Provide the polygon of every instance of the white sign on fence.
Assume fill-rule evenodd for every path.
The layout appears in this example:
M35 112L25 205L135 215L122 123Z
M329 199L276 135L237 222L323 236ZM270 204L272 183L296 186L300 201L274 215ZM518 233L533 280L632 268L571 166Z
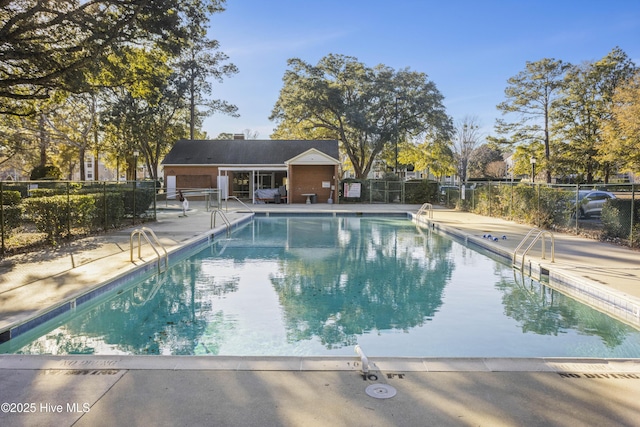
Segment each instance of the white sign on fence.
M345 181L344 186L344 197L349 198L359 198L361 195L361 183L346 183Z

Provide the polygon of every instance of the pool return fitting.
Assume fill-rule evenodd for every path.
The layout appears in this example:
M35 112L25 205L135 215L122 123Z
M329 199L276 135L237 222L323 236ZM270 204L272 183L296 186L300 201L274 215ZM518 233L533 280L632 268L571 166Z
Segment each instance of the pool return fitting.
M374 383L366 386L365 393L369 396L378 399L386 399L394 397L397 393L397 391L393 386L386 384ZM354 349L355 353L357 353L360 358L362 365L362 371L365 378L370 379L373 377L377 380L377 375L368 375L369 369L369 362L367 357L359 345L356 345Z
M367 356L364 353L359 345L356 345L354 349L356 354L358 354L361 360L362 366L362 370L365 375L368 373L369 369L369 364Z

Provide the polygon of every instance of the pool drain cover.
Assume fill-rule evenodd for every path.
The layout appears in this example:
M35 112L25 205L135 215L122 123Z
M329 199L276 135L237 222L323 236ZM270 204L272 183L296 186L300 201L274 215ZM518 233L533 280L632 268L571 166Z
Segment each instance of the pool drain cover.
M384 399L391 398L395 396L397 392L395 388L389 385L383 384L371 384L365 390L368 395L375 398L380 399Z

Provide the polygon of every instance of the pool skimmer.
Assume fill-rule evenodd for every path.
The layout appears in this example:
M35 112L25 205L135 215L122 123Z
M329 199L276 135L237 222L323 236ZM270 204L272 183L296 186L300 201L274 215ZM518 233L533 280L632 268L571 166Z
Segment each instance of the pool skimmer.
M365 390L368 396L380 399L386 399L391 398L395 396L397 392L395 388L389 385L385 384L371 384Z

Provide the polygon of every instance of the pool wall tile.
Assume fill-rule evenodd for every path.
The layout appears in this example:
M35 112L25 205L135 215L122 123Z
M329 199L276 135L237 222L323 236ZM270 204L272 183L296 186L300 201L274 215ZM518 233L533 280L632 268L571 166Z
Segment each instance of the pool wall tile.
M626 323L631 324L637 327L640 326L640 305L636 302L618 293L605 289L597 283L589 284L582 278L578 279L559 271L551 271L549 275L549 282L551 286L577 300L581 301Z
M15 327L10 330L10 338L12 339L54 318L69 311L72 304L69 302L65 302L65 303L54 308L26 322Z

